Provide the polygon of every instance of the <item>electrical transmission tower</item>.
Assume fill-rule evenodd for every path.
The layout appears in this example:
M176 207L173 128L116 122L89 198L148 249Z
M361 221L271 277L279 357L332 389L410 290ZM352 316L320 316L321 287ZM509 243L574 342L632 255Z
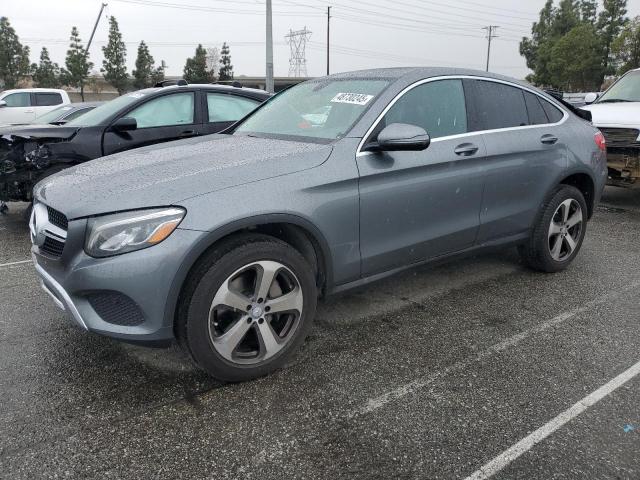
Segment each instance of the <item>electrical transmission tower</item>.
M306 58L306 44L309 39L312 32L308 30L305 25L304 29L295 31L292 30L284 37L290 46L289 76L298 77L307 77Z

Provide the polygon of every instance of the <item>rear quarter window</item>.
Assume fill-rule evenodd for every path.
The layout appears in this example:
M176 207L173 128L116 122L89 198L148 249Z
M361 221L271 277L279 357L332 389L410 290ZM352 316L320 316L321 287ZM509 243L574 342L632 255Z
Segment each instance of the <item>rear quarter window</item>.
M562 111L553 105L549 102L545 100L541 99L542 104L545 112L551 123L557 123L562 119L564 115Z

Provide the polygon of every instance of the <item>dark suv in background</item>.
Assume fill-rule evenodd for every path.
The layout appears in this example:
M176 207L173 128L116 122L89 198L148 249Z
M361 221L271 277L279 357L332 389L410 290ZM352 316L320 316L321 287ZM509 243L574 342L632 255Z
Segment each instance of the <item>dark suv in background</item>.
M48 125L0 128L0 202L32 200L32 189L37 181L70 166L103 156L147 145L174 140L219 132L243 117L269 97L268 93L261 90L221 85L190 85L184 84L146 89L126 94L102 105L63 126Z

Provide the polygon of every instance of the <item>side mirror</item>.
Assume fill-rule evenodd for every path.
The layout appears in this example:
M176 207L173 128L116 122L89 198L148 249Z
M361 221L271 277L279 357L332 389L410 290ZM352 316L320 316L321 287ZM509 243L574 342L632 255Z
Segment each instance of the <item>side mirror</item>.
M586 104L591 104L597 100L599 96L598 93L590 92L585 95L584 100Z
M137 129L137 122L135 118L129 117L122 117L113 123L110 130L117 132L131 131Z
M422 128L414 125L398 123L392 123L384 128L378 135L377 140L377 145L372 149L380 151L421 151L426 149L430 143L430 138L426 131Z
M6 101L2 100L0 100L0 108L5 107L7 107L7 105Z

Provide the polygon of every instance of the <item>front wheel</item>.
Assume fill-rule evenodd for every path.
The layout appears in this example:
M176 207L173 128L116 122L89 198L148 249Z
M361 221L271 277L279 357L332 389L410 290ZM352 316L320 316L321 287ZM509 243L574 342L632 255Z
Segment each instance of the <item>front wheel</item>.
M546 272L557 272L563 270L571 263L578 253L585 237L587 222L587 206L583 195L577 188L567 185L560 185L550 197L543 207L534 226L531 236L527 243L521 246L519 250L523 259L531 268Z
M264 235L245 235L224 243L207 255L189 280L178 320L178 333L184 346L198 365L216 378L226 381L243 381L267 374L281 367L306 337L315 314L317 295L313 269L300 253L284 242Z

